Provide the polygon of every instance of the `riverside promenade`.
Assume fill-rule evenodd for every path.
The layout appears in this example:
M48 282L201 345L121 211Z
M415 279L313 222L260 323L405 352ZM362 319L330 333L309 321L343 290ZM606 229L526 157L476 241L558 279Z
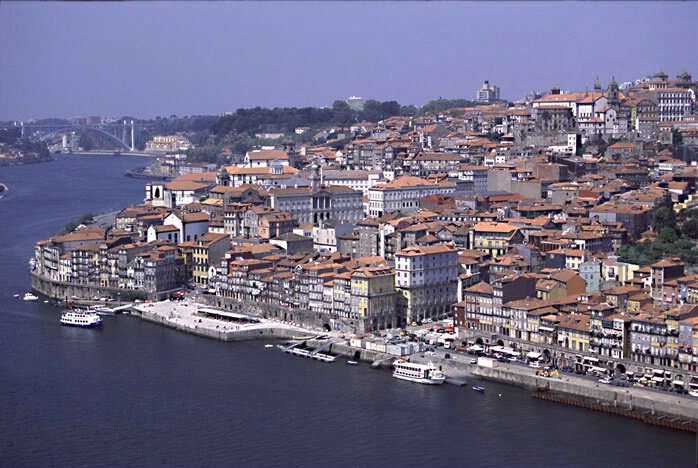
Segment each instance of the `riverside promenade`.
M140 314L143 320L161 324L167 327L193 334L223 341L230 341L256 339L290 339L296 337L316 336L318 332L295 324L251 317L222 311L215 311L222 315L214 316L211 312L216 310L190 301L162 301L153 303L144 303L134 306L133 310Z

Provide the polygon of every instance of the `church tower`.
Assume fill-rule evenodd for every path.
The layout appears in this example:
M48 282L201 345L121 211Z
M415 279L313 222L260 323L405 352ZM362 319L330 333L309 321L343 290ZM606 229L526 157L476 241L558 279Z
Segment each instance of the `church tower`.
M228 173L224 166L221 166L216 174L216 185L223 186L229 186L230 184L230 178Z
M602 87L598 75L594 86L594 92L600 92L602 91Z
M608 102L608 106L616 110L620 109L620 103L619 86L614 77L610 83L609 82L607 96Z

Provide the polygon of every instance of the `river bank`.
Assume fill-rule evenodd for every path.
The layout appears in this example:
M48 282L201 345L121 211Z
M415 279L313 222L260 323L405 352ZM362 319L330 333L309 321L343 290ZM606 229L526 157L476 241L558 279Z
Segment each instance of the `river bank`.
M481 382L494 381L525 388L545 395L540 398L631 417L659 425L693 431L698 429L698 406L694 397L635 387L622 388L603 385L594 380L572 374L563 374L554 378L545 378L536 375L535 370L523 365L493 362L492 367L472 363L469 355L441 352L437 353L418 353L400 357L423 363L430 362L442 367L447 376L447 383L461 385L475 381ZM254 323L246 322L244 315L223 311L216 312L228 317L224 321L199 312L206 306L189 301L183 302L164 301L159 303L139 305L133 308L145 320L184 332L222 341L231 341L257 339L296 339L300 336L311 336L321 332L293 323L254 318ZM338 333L327 338L332 342L322 352L335 356L369 363L374 367L391 368L396 356L356 347L350 345L349 339ZM328 343L326 339L307 339L305 345L313 350Z

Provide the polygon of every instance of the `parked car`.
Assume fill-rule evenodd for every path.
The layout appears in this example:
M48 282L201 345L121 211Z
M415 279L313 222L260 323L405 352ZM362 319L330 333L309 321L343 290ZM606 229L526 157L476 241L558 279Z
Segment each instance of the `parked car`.
M604 384L612 384L613 382L613 378L605 377L600 379L599 378L598 382Z
M562 366L561 370L564 372L568 372L570 373L574 372L574 371L573 367L569 366Z

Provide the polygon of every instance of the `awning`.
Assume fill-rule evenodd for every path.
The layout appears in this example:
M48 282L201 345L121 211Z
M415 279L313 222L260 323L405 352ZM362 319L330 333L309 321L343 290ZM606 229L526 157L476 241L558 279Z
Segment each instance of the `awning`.
M531 351L527 354L527 358L530 359L538 359L542 356L541 353L539 353Z
M501 352L503 351L503 347L501 346L492 346L491 348L490 346L490 351L495 352Z
M554 330L555 329L551 327L541 326L539 328L540 331L553 332Z
M673 382L672 380L672 385L677 386L681 386L682 388L685 384L685 382L681 380L674 380Z
M654 376L653 378L652 376L652 381L657 382L664 382L664 378L662 377Z
M470 351L481 351L484 349L481 346L477 345L473 345L467 350Z
M566 337L564 336L558 336L558 342L562 342L565 341Z

